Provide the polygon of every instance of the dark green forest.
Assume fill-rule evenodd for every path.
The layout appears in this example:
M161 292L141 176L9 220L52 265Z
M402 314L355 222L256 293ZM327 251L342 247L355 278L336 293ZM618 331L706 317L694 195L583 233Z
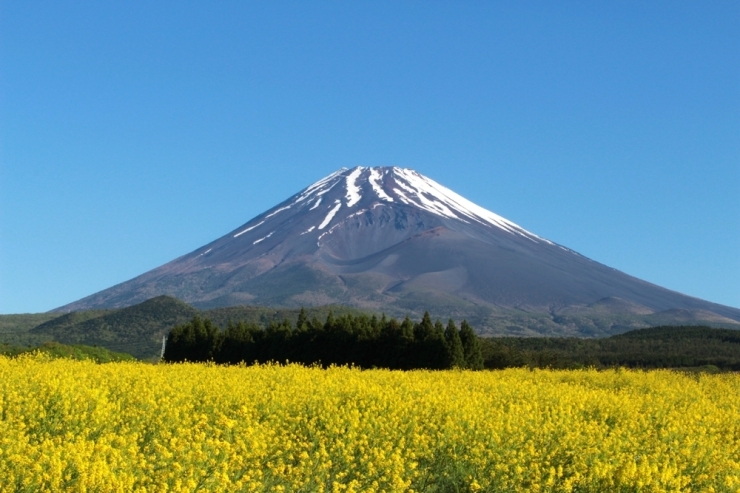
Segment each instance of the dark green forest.
M171 297L160 296L134 306L120 309L87 311L61 314L0 315L0 353L9 354L28 351L53 341L71 346L95 346L119 353L129 353L140 359L154 362L159 360L163 337L177 327L192 325L195 316L201 317L191 336L182 334L181 351L196 351L191 343L196 336L207 341L203 356L186 356L170 343L166 357L175 360L211 360L221 362L288 361L323 364L354 364L361 367L416 368L483 367L489 369L516 367L548 368L606 368L618 366L637 368L702 368L720 371L740 371L740 329L667 325L651 328L634 330L610 337L596 338L559 337L472 337L471 323L461 326L470 341L475 340L480 346L482 364L469 361L460 363L450 325L432 321L428 316L415 323L407 318L392 320L379 314L375 317L353 308L333 306L293 309L240 306L201 311ZM462 329L457 331L461 344L464 338Z
M661 326L635 330L607 338L592 339L568 338L481 338L485 369L499 369L511 367L568 368L594 367L599 368L622 367L652 369L659 368L691 368L712 367L724 371L740 371L740 330L719 329L702 326Z
M325 321L307 317L305 310L301 310L295 325L287 319L280 323L272 322L264 329L253 323L231 323L222 331L210 320L196 316L188 323L176 326L169 332L164 359L169 362L194 361L212 361L217 363L292 362L310 365L354 365L362 368L415 369L419 368L432 369L463 368L478 370L484 368L480 340L466 321L462 322L460 328L451 319L445 327L439 319L434 324L427 312L417 324L407 317L400 322L394 318L347 314L336 317L330 311Z
M196 316L189 322L173 328L168 337L164 359L169 362L202 361L231 364L240 363L291 362L323 365L354 365L362 368L417 369L445 369L449 368L500 369L515 367L570 369L592 367L598 368L621 367L649 369L662 368L679 368L709 371L740 371L740 331L699 326L664 326L637 330L603 339L560 338L478 337L467 322L463 321L459 329L451 319L445 326L438 319L434 324L427 313L420 322L414 322L407 317L403 320L350 313L335 317L332 311L323 322L315 317L309 319L303 309L294 325L288 318L282 322L271 322L263 329L255 323L229 323L223 331L209 319Z

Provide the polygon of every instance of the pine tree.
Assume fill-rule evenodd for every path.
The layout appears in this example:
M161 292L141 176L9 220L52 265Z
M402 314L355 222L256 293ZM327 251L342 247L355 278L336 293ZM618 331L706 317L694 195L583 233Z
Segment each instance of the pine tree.
M400 328L401 328L402 337L412 342L414 338L414 325L408 315L407 315L404 320L401 324Z
M325 323L324 326L324 330L328 332L332 331L333 330L336 323L333 312L333 310L330 310Z
M381 326L376 315L374 313L371 318L369 323L370 327L372 330L373 334L377 334L379 331Z
M432 355L432 368L439 369L446 369L451 368L448 345L444 333L445 327L438 318L433 327L433 338L429 344Z
M308 330L308 318L304 307L301 307L301 308L296 324L296 329L299 330L304 331Z
M445 328L444 326L439 319L435 321L433 332L435 340L436 339L444 339L444 332Z
M424 313L422 321L414 326L414 339L419 342L424 341L430 340L434 338L434 326L429 315L428 311Z
M460 332L460 337L463 348L466 369L479 370L483 369L483 360L481 346L478 338L466 320L462 320Z
M465 356L462 343L459 332L455 323L452 319L450 319L444 333L447 344L448 354L448 360L450 368L465 368L466 364L465 360Z

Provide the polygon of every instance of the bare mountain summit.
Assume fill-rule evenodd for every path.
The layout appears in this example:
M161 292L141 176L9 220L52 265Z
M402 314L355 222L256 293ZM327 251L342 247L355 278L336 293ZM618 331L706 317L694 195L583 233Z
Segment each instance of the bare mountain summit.
M740 310L689 297L635 278L591 260L543 238L479 206L413 170L394 167L356 167L335 172L213 242L142 275L58 309L62 311L129 306L166 293L202 308L247 304L295 307L303 305L341 304L395 314L428 310L437 317L464 317L477 321L479 331L492 333L600 335L658 323L689 321L719 324L740 324Z

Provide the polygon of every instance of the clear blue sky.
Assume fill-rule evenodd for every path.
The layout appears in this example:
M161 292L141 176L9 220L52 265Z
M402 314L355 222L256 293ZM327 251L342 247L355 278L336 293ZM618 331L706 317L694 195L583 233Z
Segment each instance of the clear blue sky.
M740 2L723 2L396 2L36 2L5 0L0 3L0 313L43 312L133 277L212 241L339 167L393 165L413 168L525 228L605 264L670 289L740 308Z

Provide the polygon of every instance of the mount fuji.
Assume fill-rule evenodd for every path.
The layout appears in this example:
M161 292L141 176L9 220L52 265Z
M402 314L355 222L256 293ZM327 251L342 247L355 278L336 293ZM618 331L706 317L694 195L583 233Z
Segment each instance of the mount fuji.
M126 307L166 293L202 309L236 305L261 305L288 307L340 304L397 315L430 311L433 316L469 318L481 333L580 335L604 335L653 324L705 323L715 325L740 324L740 310L680 294L638 279L601 264L539 236L498 215L483 208L413 170L394 167L355 167L336 171L213 242L135 278L54 310L58 311Z

